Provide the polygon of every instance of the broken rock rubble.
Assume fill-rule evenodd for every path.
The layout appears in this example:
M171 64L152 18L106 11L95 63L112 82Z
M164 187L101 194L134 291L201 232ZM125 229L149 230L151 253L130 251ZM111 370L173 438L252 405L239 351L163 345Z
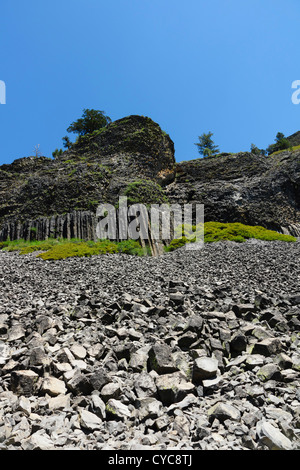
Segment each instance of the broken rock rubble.
M6 281L0 287L0 449L7 449L156 449L242 450L255 449L299 449L300 424L299 389L300 358L299 345L300 307L299 284L300 268L294 261L300 254L299 243L265 242L254 244L212 244L199 251L180 250L155 258L142 258L125 255L110 255L45 262L32 254L23 256L13 253L0 252L1 277Z

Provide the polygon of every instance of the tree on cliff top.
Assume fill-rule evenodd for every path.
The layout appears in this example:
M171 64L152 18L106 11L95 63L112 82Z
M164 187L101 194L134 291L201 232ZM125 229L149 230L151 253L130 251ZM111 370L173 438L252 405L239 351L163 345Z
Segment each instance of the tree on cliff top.
M198 148L199 153L204 156L215 156L218 152L219 154L219 149L215 144L214 146L214 142L211 138L213 134L214 133L211 132L207 133L203 133L202 135L198 137L200 142L195 144Z
M277 151L286 150L284 149L288 149L292 146L291 145L290 143L283 133L279 132L278 132L276 136L275 143L268 146L268 147L266 150L268 154L269 155Z
M82 117L75 121L68 127L67 132L72 133L78 134L80 136L84 136L104 127L112 121L108 116L106 116L104 111L102 111L91 109L84 109L83 112Z

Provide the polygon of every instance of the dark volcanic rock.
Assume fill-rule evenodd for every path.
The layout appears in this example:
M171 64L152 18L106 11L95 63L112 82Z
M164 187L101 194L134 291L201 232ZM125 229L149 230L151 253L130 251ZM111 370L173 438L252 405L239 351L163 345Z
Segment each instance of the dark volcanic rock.
M59 157L54 160L46 157L34 158L22 158L0 167L0 240L22 238L72 237L95 239L96 209L102 203L118 204L119 196L130 195L130 202L153 203L196 203L205 204L205 221L240 222L252 225L258 225L300 237L300 150L286 151L267 157L250 153L222 154L217 157L198 159L176 163L174 156L174 144L168 135L160 129L159 125L149 118L141 116L130 116L111 123L106 127L81 138ZM172 292L174 302L182 301L182 293ZM132 187L132 182L139 185Z
M166 344L161 343L157 343L153 345L149 352L149 365L151 369L156 371L159 374L164 374L173 372L178 370L178 369L172 356L172 351L170 347Z
M0 449L33 449L132 450L146 446L161 450L254 450L274 448L299 449L300 328L297 322L299 311L296 301L299 290L299 243L263 242L254 244L249 241L243 244L219 243L206 245L203 249L191 252L184 249L155 258L117 254L46 262L32 254L21 256L16 253L0 252L0 268L2 280L0 287L0 323L6 327L0 330ZM170 289L183 292L185 300L183 305L170 304ZM273 318L279 314L286 321L285 328ZM112 314L111 319L108 325L105 316ZM81 315L72 314L80 309Z
M260 225L270 229L285 232L300 237L300 150L292 152L286 151L270 157L264 157L248 153L227 154L215 157L185 161L177 164L176 173L176 181L167 187L166 192L170 201L182 203L195 202L205 204L205 221L234 222L239 222L251 225Z
M168 135L154 122L149 118L141 116L130 116L114 122L90 135L83 137L67 151L55 160L44 157L37 158L29 157L16 160L11 164L5 164L0 167L0 223L2 227L0 234L0 241L8 236L12 239L19 238L34 238L43 239L50 236L76 237L93 239L95 235L95 210L102 203L118 204L119 195L125 195L129 183L143 181L147 189L146 194L142 193L143 203L161 203L167 201L161 187L174 180L175 174L174 144Z

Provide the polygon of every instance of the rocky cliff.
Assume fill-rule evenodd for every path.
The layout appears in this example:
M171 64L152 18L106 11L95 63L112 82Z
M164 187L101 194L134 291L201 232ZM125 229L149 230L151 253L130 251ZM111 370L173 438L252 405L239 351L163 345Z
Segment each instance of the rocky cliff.
M240 153L232 155L225 154L212 158L199 159L180 163L177 167L176 180L168 186L166 191L170 200L183 203L193 201L205 204L205 220L210 221L233 222L239 222L251 225L261 225L267 228L300 237L300 151L285 151L267 158L249 153Z
M161 130L158 124L146 117L131 116L112 123L108 126L88 136L83 137L57 159L31 157L18 159L11 164L0 166L0 239L12 238L36 238L41 239L53 236L88 238L95 236L95 211L99 204L106 202L116 205L121 195L126 195L131 199L137 191L141 198L146 195L148 202L166 202L163 187L175 178L174 144L168 135Z
M79 139L72 147L55 160L44 157L37 158L31 157L19 159L0 167L0 240L20 238L35 238L42 239L52 236L95 238L95 210L100 203L107 202L117 206L119 197L125 194L130 202L153 203L180 203L197 202L205 204L205 219L226 222L238 221L252 225L260 225L300 237L300 151L285 151L269 157L258 156L250 153L222 154L216 158L198 159L176 163L173 140L150 118L139 116L130 116L114 122L102 129Z

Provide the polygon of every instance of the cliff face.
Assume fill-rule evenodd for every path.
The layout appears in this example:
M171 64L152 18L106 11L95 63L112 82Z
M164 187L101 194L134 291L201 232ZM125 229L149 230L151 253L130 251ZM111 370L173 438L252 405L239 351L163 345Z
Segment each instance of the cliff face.
M293 134L287 138L291 146L299 146L300 144L300 131L297 131L297 132Z
M210 221L233 222L240 222L251 225L261 225L267 228L289 233L295 236L300 236L300 151L285 151L269 157L258 156L250 153L241 153L233 155L225 155L215 158L199 159L178 164L175 183L169 185L167 189L169 200L183 203L194 201L205 205L205 220Z
M174 144L168 135L161 130L158 124L146 117L131 116L114 122L105 128L91 135L83 137L59 158L54 160L45 157L37 158L32 157L19 159L8 165L1 165L0 170L0 239L24 237L25 238L37 237L42 239L49 236L75 236L89 238L94 231L94 219L95 211L99 204L106 202L116 205L120 196L126 194L131 183L142 183L150 185L148 189L156 194L156 199L151 202L164 202L163 187L175 178Z
M300 151L285 151L270 157L257 156L249 153L223 154L216 158L199 159L175 164L174 145L169 136L160 129L159 125L148 118L139 116L131 116L114 122L105 128L82 138L60 157L54 160L43 157L18 159L11 164L0 166L0 239L33 238L43 239L52 236L95 238L95 210L100 203L106 202L117 205L120 195L127 195L130 201L145 203L175 202L180 203L198 202L205 205L205 220L211 220L229 222L238 221L252 225L258 225L300 236Z

